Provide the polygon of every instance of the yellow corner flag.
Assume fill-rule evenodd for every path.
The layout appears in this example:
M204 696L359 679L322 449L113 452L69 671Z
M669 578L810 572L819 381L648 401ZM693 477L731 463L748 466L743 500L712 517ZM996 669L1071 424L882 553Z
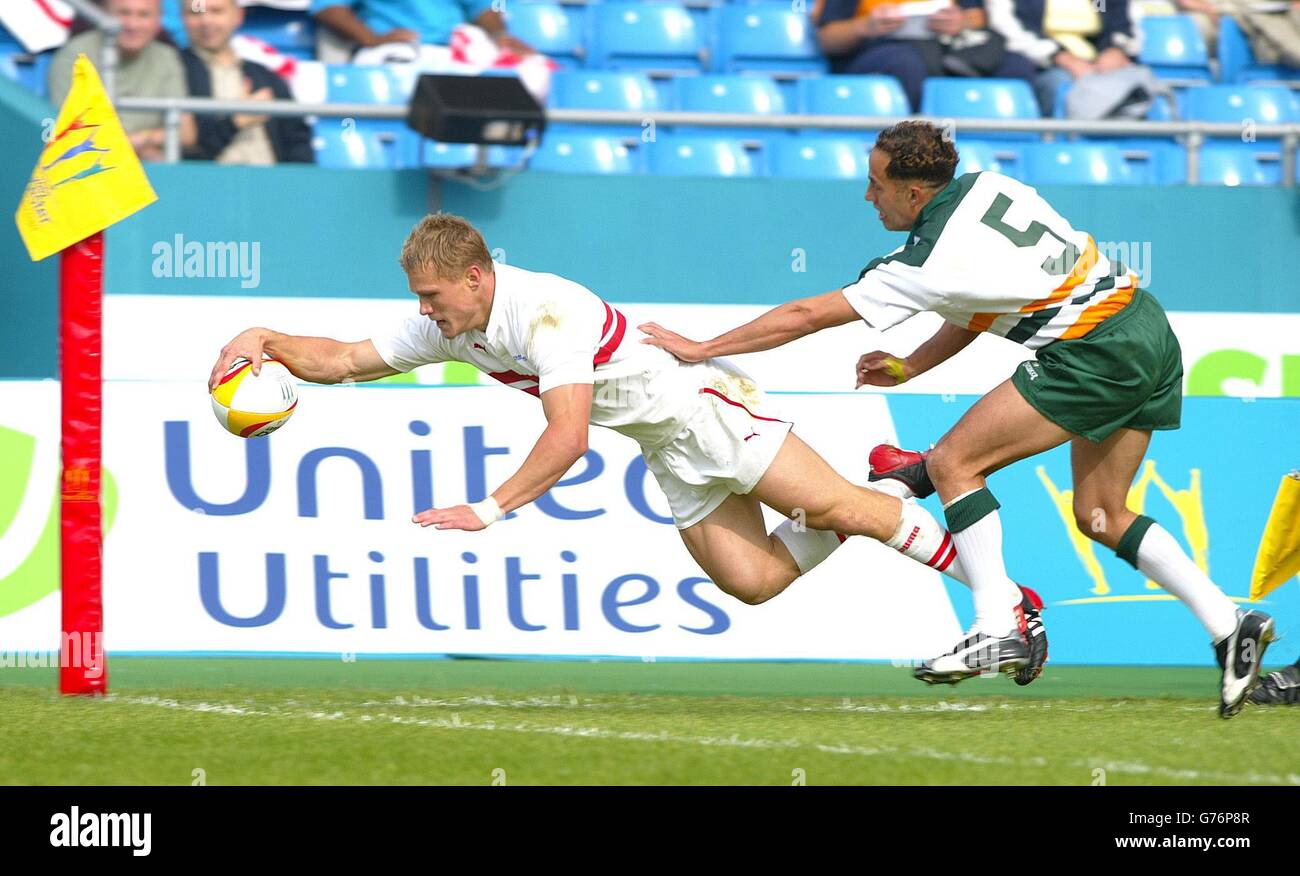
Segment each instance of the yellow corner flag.
M16 215L17 227L33 261L39 261L129 216L157 198L90 61L83 53L75 61L71 89L58 115L53 130L28 183Z
M1260 599L1300 571L1300 470L1283 478L1261 541L1251 580L1251 600Z

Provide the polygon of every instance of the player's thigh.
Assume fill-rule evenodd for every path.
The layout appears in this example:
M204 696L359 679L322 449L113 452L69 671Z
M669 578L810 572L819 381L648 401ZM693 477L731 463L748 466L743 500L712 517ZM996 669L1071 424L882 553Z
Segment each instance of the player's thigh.
M1095 443L1076 436L1071 443L1071 459L1074 495L1074 509L1077 520L1082 521L1100 510L1111 515L1124 511L1129 489L1148 448L1151 434L1149 430L1122 428L1117 430L1101 442Z
M943 482L964 477L983 476L1012 463L1058 446L1071 438L1071 433L1051 421L1026 401L1011 381L1007 379L975 403L942 438L928 456L927 467L944 500L952 497L944 495Z
M731 494L700 522L679 531L688 551L709 577L730 594L738 587L748 586L761 587L769 578L787 572L786 565L794 566L793 560L783 548L779 554L768 532L759 501L752 496Z
M886 539L897 525L900 505L896 498L852 484L838 473L814 450L790 431L777 455L749 495L788 517L804 520L810 528L863 533Z

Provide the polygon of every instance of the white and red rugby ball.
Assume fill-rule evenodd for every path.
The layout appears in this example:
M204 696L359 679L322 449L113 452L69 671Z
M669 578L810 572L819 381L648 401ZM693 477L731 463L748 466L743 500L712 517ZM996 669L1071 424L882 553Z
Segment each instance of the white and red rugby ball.
M241 358L234 363L211 394L211 401L217 421L232 434L245 438L261 437L276 431L289 420L298 403L295 378L284 365L273 359L263 360L259 375L253 375L249 360Z

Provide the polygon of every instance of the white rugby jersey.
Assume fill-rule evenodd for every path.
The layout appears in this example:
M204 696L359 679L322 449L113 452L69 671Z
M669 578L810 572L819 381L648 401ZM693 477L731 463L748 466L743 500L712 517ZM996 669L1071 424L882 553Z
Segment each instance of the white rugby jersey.
M405 319L391 336L371 338L379 354L389 366L404 373L420 365L449 361L467 362L502 383L536 396L562 384L594 384L591 423L615 429L644 444L654 445L673 439L682 428L680 418L695 401L697 378L667 351L639 342L646 335L629 325L625 316L582 285L553 274L533 272L494 261L495 291L487 331L471 330L447 340L433 321L421 315Z
M846 299L870 326L884 330L922 311L935 311L952 323L974 331L989 331L1036 350L1055 340L1082 337L1129 302L1137 286L1138 276L1099 252L1091 235L1071 227L1033 188L1001 174L986 171L958 176L923 209L903 246L887 256L873 260L861 271L858 281L842 288Z

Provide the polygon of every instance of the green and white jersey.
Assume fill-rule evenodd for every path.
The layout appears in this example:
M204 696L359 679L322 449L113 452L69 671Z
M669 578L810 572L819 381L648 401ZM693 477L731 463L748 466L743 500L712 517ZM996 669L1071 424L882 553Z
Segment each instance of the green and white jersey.
M842 288L846 298L867 324L882 331L922 311L936 311L948 321L973 331L988 331L1037 350L1055 340L1081 337L1128 304L1137 286L1138 276L1099 253L1091 235L1074 229L1031 187L1003 175L985 171L957 177L923 208L903 247L866 265L856 282Z

